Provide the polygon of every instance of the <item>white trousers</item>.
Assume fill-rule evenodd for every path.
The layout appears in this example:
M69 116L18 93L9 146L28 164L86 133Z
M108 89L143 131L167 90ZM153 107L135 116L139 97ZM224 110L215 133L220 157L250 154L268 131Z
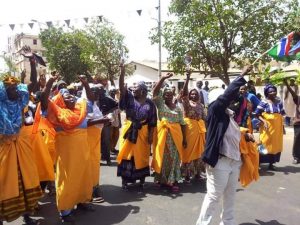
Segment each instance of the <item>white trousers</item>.
M235 225L234 216L234 204L239 175L240 173L241 161L237 161L226 157L221 157L215 167L208 166L206 167L207 181L207 193L204 199L199 217L196 225L207 225L211 224L214 211L221 198L222 198L222 206L221 221L220 225Z

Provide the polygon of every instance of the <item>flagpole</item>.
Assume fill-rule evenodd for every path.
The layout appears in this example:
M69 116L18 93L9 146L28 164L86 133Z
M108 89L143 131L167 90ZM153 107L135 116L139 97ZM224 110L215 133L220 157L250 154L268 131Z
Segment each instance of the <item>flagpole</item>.
M270 49L269 49L263 53L256 59L255 60L251 65L253 65L265 55L269 52Z
M162 57L161 54L162 54L161 51L161 37L162 39L161 34L161 0L158 0L158 28L159 44L159 54L158 73L159 79L161 76L161 65L162 63L161 60L162 62L161 57Z

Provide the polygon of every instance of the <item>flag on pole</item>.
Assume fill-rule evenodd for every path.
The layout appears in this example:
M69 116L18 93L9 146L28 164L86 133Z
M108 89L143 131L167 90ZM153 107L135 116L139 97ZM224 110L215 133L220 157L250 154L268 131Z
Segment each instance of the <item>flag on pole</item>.
M283 38L274 46L267 52L269 56L270 56L276 60L279 61L292 61L295 57L291 55L289 55L289 52L291 48L291 43L293 39L294 35L294 32L292 32Z
M299 41L290 49L289 54L290 55L295 55L300 52L300 41Z

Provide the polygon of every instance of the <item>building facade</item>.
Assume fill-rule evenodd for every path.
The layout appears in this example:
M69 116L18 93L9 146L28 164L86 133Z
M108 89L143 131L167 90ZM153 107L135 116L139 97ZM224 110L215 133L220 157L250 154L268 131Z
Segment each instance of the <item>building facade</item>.
M25 82L29 80L30 74L30 65L29 60L21 55L22 51L22 49L25 45L30 47L32 51L38 55L43 57L43 58L46 63L45 52L46 50L42 45L41 41L37 35L33 35L21 33L15 35L8 38L8 51L7 53L14 63L16 65L17 71L16 75L20 74L24 69L26 72L26 77ZM46 74L46 68L40 65L36 65L38 66L37 70L39 75L40 74Z

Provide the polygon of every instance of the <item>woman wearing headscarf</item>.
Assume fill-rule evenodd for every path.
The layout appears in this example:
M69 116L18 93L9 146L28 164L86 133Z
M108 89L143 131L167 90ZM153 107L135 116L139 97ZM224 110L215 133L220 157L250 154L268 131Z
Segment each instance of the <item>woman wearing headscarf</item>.
M42 195L39 183L39 175L33 158L31 140L26 133L26 128L23 124L23 109L27 106L29 99L29 94L27 85L23 84L15 77L7 75L0 84L0 167L0 223L3 223L1 221L12 221L23 215L25 224L37 224L37 221L30 218L28 213L32 213L37 205L39 199Z
M157 132L158 136L157 144L154 152L152 165L155 171L155 181L170 188L174 192L178 192L179 188L177 184L181 178L180 165L180 161L182 158L183 152L183 148L187 148L186 134L185 132L186 124L183 118L183 113L181 109L174 103L173 98L173 94L172 89L166 88L162 91L161 89L163 84L166 79L167 79L174 75L171 73L162 76L158 83L156 85L153 90L153 98L158 110L159 124L158 122Z
M150 147L153 141L153 131L156 126L157 120L156 109L154 104L151 100L147 98L147 87L144 82L138 82L134 88L133 93L125 88L124 83L125 67L121 64L121 74L119 79L120 97L120 101L119 106L121 110L125 110L126 116L120 138L120 144L119 153L117 157L118 167L117 175L122 177L122 188L127 189L127 183L133 183L137 180L140 180L140 188L143 188L145 177L150 175L149 161L150 153Z
M262 100L255 111L255 113L259 120L262 122L260 128L260 134L259 138L261 143L261 147L267 151L266 154L260 154L260 163L269 163L269 170L275 170L273 164L280 161L280 156L283 149L283 115L286 115L284 110L282 101L277 97L277 88L271 84L267 84L264 89L265 100Z
M28 213L32 213L37 206L38 200L42 195L39 183L39 176L32 150L32 127L27 125L31 125L31 123L25 123L25 115L24 110L27 106L29 101L29 96L33 91L37 83L36 56L27 45L22 48L22 55L29 59L31 70L30 77L30 81L28 85L23 84L14 76L6 75L0 85L0 168L0 221L12 221L23 215L25 224L38 224L38 221L30 218ZM23 73L22 80L24 80L26 74Z
M187 144L187 148L183 151L182 160L182 164L181 168L183 177L185 177L185 181L189 182L191 177L200 178L200 174L204 171L204 166L202 161L201 156L204 150L205 140L205 131L206 133L205 120L204 105L200 101L200 97L199 93L197 89L193 89L188 92L188 86L190 78L190 71L188 71L186 81L184 84L182 101L184 110L184 120L187 124L186 131L186 137L189 141Z
M67 89L60 89L57 95L56 95L50 100L48 99L50 92L52 86L57 77L51 77L47 83L42 95L41 103L43 114L56 130L55 143L57 153L56 174L56 195L57 207L60 213L61 218L63 222L72 222L74 219L71 214L74 207L77 205L77 209L88 210L90 211L94 209L86 202L90 202L92 195L93 185L91 159L91 153L88 142L88 136L87 127L95 124L98 122L96 121L89 122L86 118L87 114L87 103L86 99L76 99L76 97L70 94ZM87 96L88 99L93 100L93 94L90 89L87 81L84 76L79 76L81 81L86 90Z

